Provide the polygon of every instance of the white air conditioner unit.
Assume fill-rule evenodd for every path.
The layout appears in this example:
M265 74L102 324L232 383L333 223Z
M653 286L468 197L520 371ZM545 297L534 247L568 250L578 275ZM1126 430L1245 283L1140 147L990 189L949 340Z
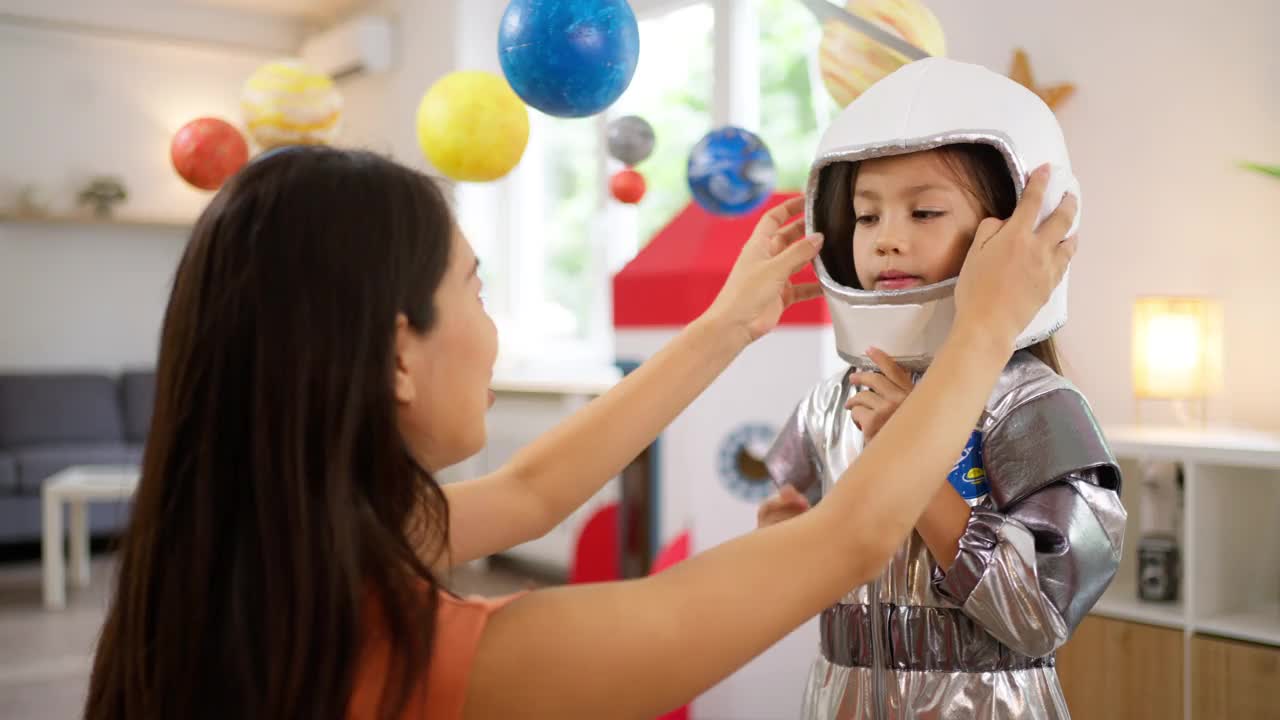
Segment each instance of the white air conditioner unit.
M363 15L341 23L323 32L308 37L303 43L300 53L302 59L307 65L336 79L367 72L380 72L388 70L392 66L393 51L392 22L387 18L374 15Z

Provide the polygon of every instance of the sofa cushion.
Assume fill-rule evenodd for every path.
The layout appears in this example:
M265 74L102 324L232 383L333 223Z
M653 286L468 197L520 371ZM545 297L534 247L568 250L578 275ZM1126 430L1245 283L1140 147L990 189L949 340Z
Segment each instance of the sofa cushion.
M18 489L16 466L14 458L9 454L4 452L0 452L0 496L16 493Z
M135 455L125 445L106 445L85 444L81 445L52 445L12 449L12 454L16 462L19 491L24 494L36 494L49 477L66 468L78 465L135 465Z
M123 436L116 383L108 376L81 374L13 374L0 376L0 447L9 449L21 446L52 444L105 444L122 442Z
M141 467L144 455L145 446L140 444L129 444L124 447L123 454L125 464Z
M125 440L130 443L139 444L145 443L152 416L155 394L155 373L150 371L127 371L122 374L120 381L122 416Z

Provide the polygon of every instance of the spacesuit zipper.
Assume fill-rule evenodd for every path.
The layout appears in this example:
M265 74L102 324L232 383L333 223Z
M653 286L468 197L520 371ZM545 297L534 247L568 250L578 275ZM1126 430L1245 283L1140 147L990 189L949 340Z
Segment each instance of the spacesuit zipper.
M873 647L873 694L875 711L877 720L887 720L884 695L884 650L882 640L882 626L880 594L881 579L876 579L871 586L871 624Z

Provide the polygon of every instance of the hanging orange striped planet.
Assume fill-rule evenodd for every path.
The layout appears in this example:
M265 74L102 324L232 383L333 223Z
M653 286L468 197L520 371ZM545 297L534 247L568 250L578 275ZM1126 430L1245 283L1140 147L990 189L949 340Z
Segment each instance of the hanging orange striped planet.
M819 66L824 84L838 107L844 107L874 83L908 62L908 58L842 23L833 21L825 23L819 54ZM940 23L929 9L915 0L848 0L846 10L874 23L934 56L945 55L945 40Z
M251 137L263 150L285 145L306 144L328 144L334 140L340 128L343 104L342 97L329 77L295 60L281 60L263 65L250 76L242 90L241 101L245 125Z

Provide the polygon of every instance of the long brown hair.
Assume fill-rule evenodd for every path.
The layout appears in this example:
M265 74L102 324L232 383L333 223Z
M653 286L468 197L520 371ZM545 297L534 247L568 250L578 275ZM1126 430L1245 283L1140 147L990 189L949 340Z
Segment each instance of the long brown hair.
M448 264L453 218L445 197L431 179L372 154L321 148L290 148L258 158L220 190L198 221L177 270L159 347L155 409L130 523L120 546L117 585L96 653L85 714L89 720L156 718L341 718L346 714L362 638L362 616L374 602L392 645L391 669L382 694L381 715L396 717L418 677L426 671L433 640L437 582L419 552L437 553L446 546L448 509L439 485L409 455L398 431L392 384L395 316L402 312L417 332L427 332L436 320L432 299Z
M856 219L851 202L858 171L858 163L845 162L828 165L821 172L820 184L824 189L818 199L815 209L815 224L817 231L837 242L826 242L821 251L822 261L834 280L849 287L861 288L855 269L852 238L856 230ZM978 200L985 217L1009 218L1016 207L1017 195L1007 164L997 148L984 144L966 143L942 146L936 150L955 175ZM1050 367L1055 373L1062 374L1059 358L1054 340L1050 338L1026 348L1029 352Z

